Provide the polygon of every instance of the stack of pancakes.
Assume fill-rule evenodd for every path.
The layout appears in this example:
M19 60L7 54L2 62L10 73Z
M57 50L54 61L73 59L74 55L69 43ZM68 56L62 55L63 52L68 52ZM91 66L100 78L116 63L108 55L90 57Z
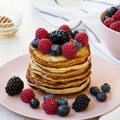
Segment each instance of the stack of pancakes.
M31 44L30 45L29 49L30 55L30 60L27 71L26 76L28 82L30 86L36 89L45 93L51 93L60 95L73 94L79 92L87 87L90 83L91 65L91 58L90 49L89 45L85 46L82 47L77 53L74 59L64 59L66 58L61 55L59 56L53 56L49 54L44 55L39 52L38 49L33 48Z

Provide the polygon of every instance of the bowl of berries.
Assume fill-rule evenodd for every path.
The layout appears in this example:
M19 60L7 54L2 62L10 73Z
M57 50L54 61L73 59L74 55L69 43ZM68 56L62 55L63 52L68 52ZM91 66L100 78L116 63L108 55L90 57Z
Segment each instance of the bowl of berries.
M113 6L103 11L101 15L100 16L100 27L103 39L103 43L104 42L106 47L110 52L113 56L120 59L120 5L118 6Z

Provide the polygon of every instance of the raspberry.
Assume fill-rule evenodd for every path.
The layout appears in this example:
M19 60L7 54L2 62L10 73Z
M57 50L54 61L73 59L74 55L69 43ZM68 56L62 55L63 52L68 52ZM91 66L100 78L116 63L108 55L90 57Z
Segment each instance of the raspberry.
M112 17L105 19L103 23L105 26L110 27L111 24L115 22L115 19Z
M71 35L72 31L71 28L67 25L63 25L61 26L60 26L58 30L65 30L69 32Z
M80 32L76 34L75 39L76 40L82 43L83 47L84 46L88 45L88 35L84 32Z
M47 38L49 38L49 34L48 31L43 28L38 28L35 33L35 37L38 39Z
M49 98L45 99L42 105L42 107L45 111L47 114L52 114L56 113L56 111L58 106L56 100L53 98Z
M35 98L35 95L33 91L31 90L33 89L28 88L23 90L22 91L20 96L22 101L26 103L28 103L32 100L31 99Z
M48 39L43 38L43 39L40 40L38 44L38 50L43 54L49 54L50 53L51 45L52 47L52 42Z
M76 46L74 46L76 45L70 42L66 42L62 47L62 55L67 59L71 59L75 57L77 50Z
M120 10L118 10L113 16L116 21L119 20L120 20Z
M120 21L115 21L117 22L112 23L110 26L111 29L116 31L119 32L120 32Z

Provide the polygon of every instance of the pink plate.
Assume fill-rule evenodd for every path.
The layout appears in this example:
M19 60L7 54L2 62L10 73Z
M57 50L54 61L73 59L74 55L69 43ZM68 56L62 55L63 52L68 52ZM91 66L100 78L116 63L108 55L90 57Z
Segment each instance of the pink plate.
M19 95L12 97L8 96L5 91L5 87L9 78L10 78L14 75L19 76L24 81L25 87L26 88L28 87L25 76L25 73L29 62L29 58L28 55L23 55L11 61L4 65L0 68L0 78L1 76L0 83L0 95L1 95L0 99L0 103L10 110L21 115L32 118L37 119L56 120L63 120L86 119L96 117L111 111L120 105L120 94L119 96L120 90L120 71L119 67L118 67L108 60L105 59L98 56L93 55L92 58L92 78L91 83L89 87L93 86L97 86L99 87L104 83L106 82L110 84L111 86L111 91L108 93L107 94L108 97L106 102L98 102L95 97L91 96L89 92L89 88L82 92L88 95L91 100L91 101L87 109L87 110L78 113L76 112L71 108L70 114L66 117L61 117L57 115L47 115L43 110L41 106L37 109L34 109L30 108L29 104L22 102ZM43 96L37 93L36 94L36 98L39 98L41 105L42 103ZM74 101L74 98L68 98L70 107L72 106L72 102Z

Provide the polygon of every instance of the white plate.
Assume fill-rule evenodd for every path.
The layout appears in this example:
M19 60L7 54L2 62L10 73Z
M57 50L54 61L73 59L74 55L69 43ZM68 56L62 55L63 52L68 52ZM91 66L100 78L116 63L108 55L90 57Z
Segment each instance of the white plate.
M1 95L0 99L0 103L10 110L21 115L32 118L37 119L56 120L63 120L86 119L91 118L102 115L116 108L120 103L120 94L119 96L120 91L119 87L120 83L120 79L119 74L120 76L120 70L117 66L113 64L109 61L100 57L92 55L92 69L91 82L90 87L94 85L99 87L105 82L109 83L111 85L111 89L110 93L106 93L108 97L106 102L99 102L94 98L96 97L91 96L89 92L89 88L82 92L88 95L90 97L91 101L87 110L78 113L76 112L71 108L70 114L66 117L60 117L57 115L47 115L43 110L41 106L37 109L35 110L31 108L30 108L29 104L22 102L19 95L12 97L7 95L7 94L5 91L5 87L9 78L10 78L14 75L18 76L22 79L23 79L25 86L25 88L28 88L27 82L25 76L27 68L29 62L29 58L28 55L23 55L7 63L0 68L0 74L1 78L0 83L0 95ZM42 104L43 96L37 93L36 94L36 98L38 98L39 99L41 104ZM68 100L69 102L70 108L74 100L74 98L70 98Z

